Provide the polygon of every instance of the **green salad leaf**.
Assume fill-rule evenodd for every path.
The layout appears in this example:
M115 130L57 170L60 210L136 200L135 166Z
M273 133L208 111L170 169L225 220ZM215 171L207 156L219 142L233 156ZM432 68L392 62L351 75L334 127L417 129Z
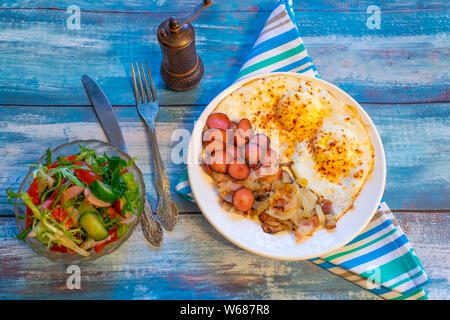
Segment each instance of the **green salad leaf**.
M113 173L112 172L111 182L111 186L112 190L116 196L118 198L123 196L127 189L127 185L118 168L117 167Z
M21 233L17 235L17 239L20 240L25 240L29 233L31 232L32 228L30 225L29 227L25 228Z
M50 172L55 173L61 174L64 178L69 179L75 184L81 187L85 187L85 186L75 175L71 169L70 165L65 167L56 167L49 170ZM81 168L83 167L79 167L77 168Z
M123 174L122 177L126 184L126 187L130 190L138 190L139 188L138 184L136 183L134 178L134 174L130 172L127 172Z
M46 152L46 165L50 165L52 162L52 152L49 147Z
M38 240L50 249L55 245L62 246L84 256L90 255L88 242L92 240L85 228L79 221L79 217L86 212L98 213L107 230L116 229L119 238L127 233L129 226L119 223L124 219L120 216L132 214L141 215L143 208L139 186L135 180L135 176L132 172L128 172L127 168L134 165L135 159L127 161L118 156L109 156L105 153L100 154L93 150L80 146L80 152L70 157L58 156L56 162L50 148L47 149L45 159L41 164L35 166L33 176L35 184L31 192L13 192L11 188L7 188L8 202L13 203L15 199L21 199L27 207L27 210L31 210L32 215L23 215L18 219L30 219L32 223L17 235L18 239L24 240L28 237L32 237ZM73 186L88 187L92 193L101 200L107 196L106 202L112 203L120 199L120 215L114 215L109 208L98 207L93 200L85 196L84 192L78 193L77 188L69 189ZM76 170L90 170L98 176L94 182L90 182ZM57 165L49 167L53 163Z

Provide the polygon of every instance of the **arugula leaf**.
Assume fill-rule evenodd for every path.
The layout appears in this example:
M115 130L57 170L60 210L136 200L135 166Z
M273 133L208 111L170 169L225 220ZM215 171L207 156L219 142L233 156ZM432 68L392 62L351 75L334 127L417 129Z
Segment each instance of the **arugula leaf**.
M123 174L122 177L124 180L126 184L128 189L131 190L135 190L139 189L139 187L135 181L134 176L134 174L130 172L127 172Z
M114 156L110 158L109 163L109 168L111 172L113 172L117 169L121 170L119 169L126 167L127 163L125 160L117 156Z
M126 201L123 205L123 211L126 212L130 212L138 216L140 215L143 209L143 205L141 200L139 197L139 191L138 189L136 190L128 190L124 193L124 197Z
M63 156L59 156L57 157L58 163L61 166L67 166L72 164L71 162L64 157Z
M139 215L136 212L135 208L133 207L132 203L129 198L126 192L124 196L126 202L127 203L123 204L122 211L125 212L130 212L136 215Z
M120 224L117 229L117 236L118 238L122 238L125 235L129 228L130 227L124 224Z
M127 189L127 185L125 180L122 177L120 173L119 168L116 168L113 173L111 179L111 188L114 194L118 197L122 197L124 193L125 193Z
M108 231L112 229L113 228L118 225L119 221L119 219L111 219L108 214L104 214L102 218L103 222L103 223L105 227Z
M48 170L50 171L59 173L64 177L71 180L73 183L81 187L85 187L85 186L74 174L70 168L66 167L58 167Z
M52 162L52 153L49 147L46 152L46 165L50 165Z
M30 226L26 228L19 234L16 235L17 239L21 240L25 240L28 235L31 231L32 230L31 226Z
M133 159L130 159L127 163L125 167L127 168L134 165L136 160L136 158L131 158Z
M14 204L12 200L17 198L21 198L22 193L18 193L12 192L14 191L10 188L8 188L7 191L8 198L7 199L8 203L13 204Z

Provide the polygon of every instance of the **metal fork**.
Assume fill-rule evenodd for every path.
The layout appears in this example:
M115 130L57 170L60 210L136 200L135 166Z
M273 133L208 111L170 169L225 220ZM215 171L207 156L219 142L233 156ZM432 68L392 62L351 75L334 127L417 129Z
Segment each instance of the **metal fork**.
M140 63L141 71L136 61L137 76L132 62L131 69L133 78L134 90L138 112L149 128L150 134L150 139L154 161L155 171L154 181L157 192L159 196L157 210L157 215L165 229L171 231L175 226L178 219L178 208L172 199L170 193L170 181L167 175L159 150L155 130L155 121L159 108L156 92L149 68L146 62L147 72L151 87L151 94L143 65L144 64ZM144 88L143 81L145 85L145 91Z

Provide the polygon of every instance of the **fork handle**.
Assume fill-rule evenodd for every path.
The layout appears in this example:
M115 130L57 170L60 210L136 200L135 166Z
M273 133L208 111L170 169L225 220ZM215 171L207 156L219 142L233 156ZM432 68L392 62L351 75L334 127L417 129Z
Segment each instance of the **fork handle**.
M153 213L147 196L146 195L145 200L143 213L140 218L141 226L143 234L148 242L155 246L159 247L161 245L163 236L163 231L159 222L153 217Z
M160 154L157 140L156 133L154 126L149 126L150 132L150 139L155 167L155 184L159 192L163 193L170 189L170 180L169 180ZM168 182L164 182L164 180ZM170 192L169 195L170 197Z
M178 219L178 209L171 197L170 190L170 180L167 174L160 154L154 125L153 126L149 125L150 133L150 140L152 148L155 168L155 174L154 178L155 186L160 197L163 203L164 211L157 210L158 215L164 227L168 230L172 230L174 227Z

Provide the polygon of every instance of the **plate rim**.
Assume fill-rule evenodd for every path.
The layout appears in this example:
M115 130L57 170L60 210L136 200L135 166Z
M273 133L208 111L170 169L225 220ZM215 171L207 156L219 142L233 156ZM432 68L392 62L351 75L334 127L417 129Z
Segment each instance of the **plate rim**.
M207 105L197 119L192 130L188 146L187 159L193 159L197 156L194 153L195 146L194 133L195 129L200 125L199 119L206 113L210 112L228 95L247 83L262 78L272 76L293 76L300 79L322 82L343 94L348 99L357 107L359 113L363 113L368 121L371 128L380 147L380 152L379 156L381 161L382 177L382 182L375 201L376 204L371 213L357 231L351 236L329 249L323 251L318 254L298 256L289 256L273 255L250 248L236 241L223 232L220 227L216 225L205 211L202 205L202 201L198 201L195 189L191 187L192 194L202 214L216 231L226 239L238 247L256 255L277 260L286 261L297 261L306 260L326 255L344 246L358 236L361 232L370 222L375 214L380 203L385 189L387 172L384 148L381 138L377 129L371 118L360 104L346 92L335 85L323 79L311 77L306 75L293 72L269 72L245 78L232 84L223 90L212 99ZM195 161L193 162L187 161L188 178L190 186L195 167L200 165ZM375 174L373 170L371 174Z

